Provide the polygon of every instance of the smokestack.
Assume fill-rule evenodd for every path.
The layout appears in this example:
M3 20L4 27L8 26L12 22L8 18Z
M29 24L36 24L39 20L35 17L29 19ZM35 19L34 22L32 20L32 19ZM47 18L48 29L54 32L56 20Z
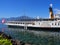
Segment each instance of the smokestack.
M50 4L49 10L50 14L50 18L53 19L54 19L53 11L52 8L52 4Z

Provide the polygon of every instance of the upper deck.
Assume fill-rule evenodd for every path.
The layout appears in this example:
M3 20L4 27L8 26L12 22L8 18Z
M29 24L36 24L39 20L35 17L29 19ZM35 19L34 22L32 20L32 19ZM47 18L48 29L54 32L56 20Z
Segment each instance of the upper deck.
M48 18L43 18L45 19L39 18L41 19L27 19L15 20L18 21L55 21L60 20L60 18L56 18L52 19Z

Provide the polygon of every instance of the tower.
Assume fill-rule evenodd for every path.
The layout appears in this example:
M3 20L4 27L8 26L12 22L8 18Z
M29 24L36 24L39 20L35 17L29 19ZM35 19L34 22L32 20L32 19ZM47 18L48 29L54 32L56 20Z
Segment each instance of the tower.
M53 11L52 8L52 4L50 4L49 10L50 14L50 18L53 19L54 19Z

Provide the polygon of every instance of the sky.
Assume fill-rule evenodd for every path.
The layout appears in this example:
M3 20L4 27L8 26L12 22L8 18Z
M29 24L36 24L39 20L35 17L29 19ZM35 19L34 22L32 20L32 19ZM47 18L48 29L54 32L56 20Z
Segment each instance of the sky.
M14 17L25 16L34 17L38 16L42 18L48 18L49 16L49 6L52 2L53 6L54 14L56 11L60 12L60 0L0 0L0 18L5 18Z

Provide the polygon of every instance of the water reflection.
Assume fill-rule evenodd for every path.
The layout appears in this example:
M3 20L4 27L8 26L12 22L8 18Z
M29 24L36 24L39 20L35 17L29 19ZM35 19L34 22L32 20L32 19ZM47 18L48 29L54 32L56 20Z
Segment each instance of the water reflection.
M60 32L54 32L44 31L40 31L28 30L16 28L8 28L8 30L15 32L25 32L32 33L37 36L41 35L42 36L57 36L58 37L59 36L60 38Z
M1 32L4 32L5 29L3 27Z
M60 32L54 32L44 31L40 31L28 30L21 29L13 28L5 28L7 29L4 28L1 30L7 34L11 35L13 37L11 38L17 39L24 42L29 43L31 43L35 45L59 45L60 43Z

